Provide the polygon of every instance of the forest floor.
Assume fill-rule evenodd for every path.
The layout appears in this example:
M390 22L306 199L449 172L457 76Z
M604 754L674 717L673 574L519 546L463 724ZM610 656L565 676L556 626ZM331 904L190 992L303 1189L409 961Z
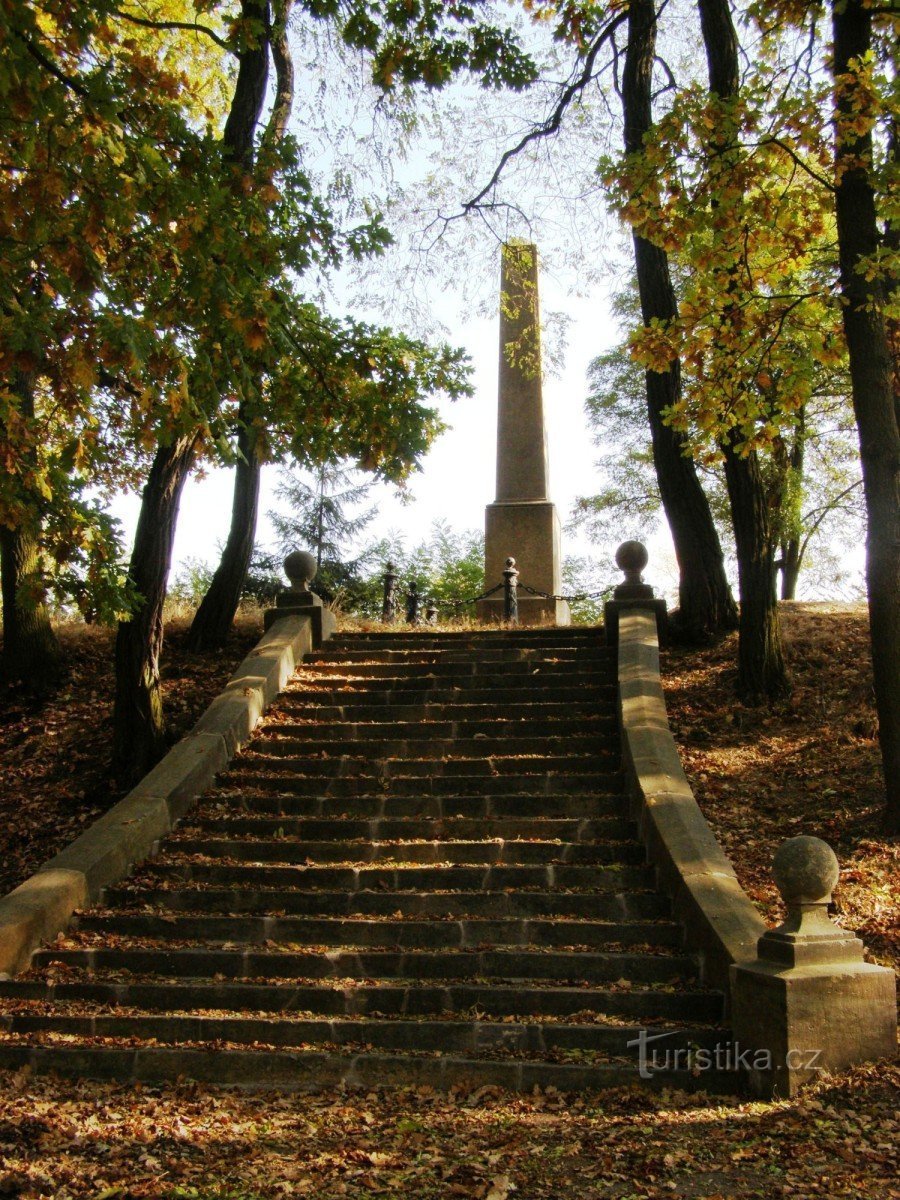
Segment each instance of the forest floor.
M566 1096L549 1090L519 1097L493 1089L439 1095L428 1089L260 1096L190 1085L157 1088L31 1079L26 1072L0 1074L0 1195L105 1200L279 1200L283 1197L398 1199L470 1197L474 1200L621 1200L844 1197L900 1200L900 1066L883 1062L821 1080L796 1100L761 1103L684 1093L625 1090ZM773 707L747 708L734 701L735 637L702 652L672 649L662 667L673 729L701 806L735 865L744 886L770 920L779 914L768 865L780 840L801 832L823 836L836 848L843 867L836 899L838 920L864 937L874 960L900 969L900 842L879 832L879 763L865 609L859 606L797 603L783 606L784 632L795 684L791 698ZM106 766L111 738L112 635L106 630L73 626L61 630L72 674L55 700L37 708L12 695L0 702L0 889L12 888L121 795ZM183 652L184 622L169 625L164 670L172 737L185 733L259 634L258 615L241 619L226 650L210 659Z

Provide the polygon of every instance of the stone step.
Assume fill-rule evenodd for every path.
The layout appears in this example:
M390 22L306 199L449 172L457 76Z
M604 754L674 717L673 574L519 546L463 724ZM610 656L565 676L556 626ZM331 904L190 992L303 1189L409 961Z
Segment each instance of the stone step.
M662 1070L642 1081L634 1063L615 1060L589 1065L519 1058L497 1059L363 1052L352 1056L318 1050L227 1050L157 1046L129 1047L98 1046L81 1048L68 1045L37 1046L0 1044L0 1067L36 1075L56 1074L66 1077L160 1083L190 1080L202 1083L242 1088L302 1092L314 1092L343 1086L373 1088L386 1085L427 1086L440 1090L455 1088L472 1091L487 1085L520 1092L552 1087L561 1092L631 1086L640 1082L649 1087L727 1093L736 1091L736 1075L722 1071L705 1071L698 1077L689 1069Z
M364 839L356 841L296 841L286 838L273 840L219 837L197 837L179 832L167 840L165 855L200 856L208 860L225 859L234 862L316 865L334 863L358 865L377 863L470 864L563 864L586 865L618 863L637 864L645 862L646 852L642 843L631 841L580 843L530 840L520 841L423 841L381 842Z
M252 1017L193 1015L147 1015L139 1012L84 1014L55 1011L51 1013L18 1012L1 1020L7 1032L27 1034L56 1033L71 1037L151 1040L162 1044L227 1042L234 1044L288 1047L301 1047L308 1044L342 1046L364 1044L375 1049L414 1050L424 1048L441 1053L471 1053L505 1051L530 1054L551 1054L573 1050L593 1053L631 1056L642 1031L649 1032L641 1025L524 1021L498 1023L487 1020L369 1019L334 1019L305 1017ZM663 1034L655 1044L657 1051L703 1047L714 1051L728 1033L717 1026L694 1026L688 1029L651 1027L650 1035Z
M202 979L357 979L451 980L480 979L532 981L657 983L672 984L695 977L696 963L689 955L661 951L637 953L566 949L413 950L331 948L324 950L215 949L205 946L173 947L155 944L144 946L137 940L70 950L58 945L34 952L31 969L38 972L55 964L92 973L126 971L132 974Z
M490 819L549 818L592 819L604 817L621 817L626 804L620 793L590 790L574 794L501 794L496 796L386 795L331 797L294 794L280 794L276 791L243 789L229 791L221 788L210 796L208 802L238 812L267 813L303 817L376 819L381 818Z
M434 681L439 680L444 687L456 685L485 688L495 685L501 688L533 686L547 680L551 685L565 682L573 686L604 684L611 687L616 681L611 661L599 664L577 658L570 661L556 659L483 662L478 659L460 656L455 662L436 656L435 661L424 663L400 659L385 663L358 660L337 662L305 659L291 685L291 690L312 683L320 684L330 680L335 685L369 680L381 687L437 686Z
M299 711L295 719L287 720L279 716L268 716L263 727L264 736L283 734L321 744L348 743L377 743L398 741L408 746L411 742L456 739L468 741L479 740L483 737L494 740L506 738L598 738L618 737L618 723L614 716L596 714L579 718L506 719L499 713L492 719L475 720L369 721L364 722L330 721L326 724L320 720L300 716Z
M308 735L298 737L294 728L268 725L262 735L253 742L253 749L256 755L305 759L315 757L327 762L334 758L348 759L348 765L401 759L412 763L437 759L482 761L485 756L493 761L521 757L542 757L554 762L563 747L566 752L565 758L574 760L594 756L599 760L613 759L617 765L620 757L618 732L611 730L604 735L593 734L560 736L553 731L542 735L464 738L403 739L397 736L379 739L338 741L331 739L318 740Z
M587 918L599 921L663 921L670 917L671 904L656 892L586 893L509 891L432 892L376 891L305 891L282 889L199 887L151 888L124 885L106 889L102 899L106 908L149 909L174 913L217 914L375 916L464 918L489 917L532 917Z
M273 766L280 772L289 772L303 777L324 779L349 778L358 781L363 791L386 780L451 777L546 776L554 774L607 774L618 770L620 759L616 752L576 754L464 757L442 758L421 757L384 758L362 755L303 756L295 751L303 744L280 743L275 739L259 738L235 760L237 770L254 770Z
M453 692L454 699L435 703L414 699L395 703L384 697L372 704L367 701L367 693L334 693L338 698L332 702L317 696L303 697L283 691L269 710L267 720L301 720L306 724L334 722L357 723L387 723L439 721L485 722L503 718L511 721L554 722L560 719L577 718L616 721L612 694L598 705L596 698L581 700L532 701L523 693L517 702L505 701L501 706L493 697L482 703L460 702L463 693Z
M338 633L329 642L329 648L338 649L381 648L418 649L464 649L474 653L487 648L528 648L540 646L605 647L603 628L583 626L553 629L529 630L507 630L488 632L463 630L426 633L412 629L408 631L368 631L364 633Z
M308 890L341 890L351 892L370 890L399 891L486 891L527 888L543 891L554 889L578 889L593 893L629 890L651 890L655 884L655 873L649 866L620 864L600 866L570 865L463 865L435 866L424 864L400 866L388 864L363 867L205 862L179 858L167 852L166 857L151 860L141 867L139 878L146 881L171 880L183 883L188 881L219 886L290 888Z
M0 981L0 998L20 1003L28 1000L126 1006L160 1012L218 1011L268 1013L304 1013L333 1016L424 1016L478 1011L487 1016L524 1018L598 1016L630 1021L667 1021L693 1025L718 1022L722 1017L722 995L690 984L672 988L629 986L593 987L588 984L571 987L543 982L514 983L445 981L439 984L377 982L373 980L343 984L339 981L265 983L216 980L202 982L174 979L149 981L96 979L48 983L36 980Z
M401 917L367 918L212 915L183 915L119 912L85 912L77 922L77 932L98 936L156 939L161 942L194 941L209 944L236 943L248 946L272 943L290 945L425 949L469 949L491 944L496 947L555 947L576 945L597 949L611 946L678 948L682 940L680 926L673 922L542 919L462 919Z
M401 681L398 687L384 686L384 681L377 681L378 686L352 687L352 680L343 688L324 678L316 687L310 679L298 680L281 694L277 708L282 711L292 702L307 706L315 703L350 708L357 706L392 706L465 704L482 706L485 716L506 712L511 705L535 705L550 701L563 703L567 715L580 711L570 706L581 702L588 706L584 711L604 710L612 713L615 702L614 686L594 682L580 686L527 676L495 687L452 685L430 679Z
M263 838L296 838L302 841L369 839L378 842L416 839L435 841L445 837L452 841L535 838L568 842L635 839L635 824L623 818L602 818L575 820L547 818L504 818L499 820L464 818L435 819L425 818L377 818L369 821L350 818L321 819L298 817L246 815L233 810L227 815L201 808L189 814L179 831L182 835L199 830L206 834Z
M555 645L549 644L511 647L503 646L479 647L417 647L411 648L391 647L383 648L352 646L327 647L304 657L304 665L361 663L424 666L437 663L469 665L475 663L481 666L520 663L539 665L546 663L575 663L613 669L615 664L615 657L612 651L601 645Z
M366 775L338 776L304 775L250 767L246 759L220 777L224 787L247 792L269 792L336 799L345 798L354 800L366 796L394 797L427 796L485 796L494 797L518 795L540 796L585 794L592 795L621 792L623 778L620 771L567 773L526 773L430 776L386 777Z

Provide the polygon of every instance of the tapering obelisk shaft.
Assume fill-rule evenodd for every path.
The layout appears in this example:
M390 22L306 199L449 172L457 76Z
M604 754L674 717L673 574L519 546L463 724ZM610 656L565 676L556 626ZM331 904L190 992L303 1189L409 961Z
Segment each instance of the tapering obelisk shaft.
M568 606L563 602L532 594L529 587L555 597L561 590L559 519L549 496L548 456L542 392L537 250L533 244L515 243L503 246L501 272L497 469L497 500L486 508L485 547L485 575L488 589L502 580L506 557L515 557L520 570L519 617L522 624L569 623ZM479 603L479 617L483 620L503 619L503 599L490 599Z
M535 245L512 244L503 246L501 267L499 383L496 501L548 500L548 458L543 406L538 291L537 256Z

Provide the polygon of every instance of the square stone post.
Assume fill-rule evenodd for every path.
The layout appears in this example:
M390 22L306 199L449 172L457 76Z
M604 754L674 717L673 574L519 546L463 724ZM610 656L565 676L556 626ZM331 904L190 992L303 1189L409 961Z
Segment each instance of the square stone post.
M839 873L837 859L828 844L814 837L796 837L784 843L774 857L773 873L789 912L784 924L759 938L757 960L731 967L732 1022L736 1043L747 1055L750 1089L757 1095L791 1097L822 1070L842 1070L856 1063L896 1055L896 983L893 970L863 962L863 943L831 922L826 909Z
M568 604L530 595L527 586L554 596L561 593L560 522L548 492L548 456L542 394L537 252L534 244L512 243L503 246L501 267L500 332L497 450L497 489L495 502L487 506L485 524L485 589L501 584L506 558L514 557L521 573L519 596L519 620L522 625L569 624ZM483 621L502 621L505 610L501 593L478 604L478 618Z

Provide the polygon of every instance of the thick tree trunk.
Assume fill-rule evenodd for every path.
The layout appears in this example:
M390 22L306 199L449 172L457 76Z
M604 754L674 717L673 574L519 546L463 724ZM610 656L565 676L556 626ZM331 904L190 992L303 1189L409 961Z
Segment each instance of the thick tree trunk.
M776 595L775 542L771 527L770 512L771 497L767 493L755 452L743 458L738 456L729 444L724 447L725 473L736 543L741 600L740 611L737 693L748 703L757 703L766 698L776 698L788 693L789 687L781 644Z
M783 653L776 596L775 539L770 512L778 506L781 495L767 495L756 454L737 456L729 437L722 445L738 562L740 603L738 691L747 701L782 695L790 691ZM707 60L710 92L725 102L736 97L739 86L738 41L728 0L698 0ZM728 134L713 133L712 146L719 154L729 150ZM740 260L736 254L734 270L736 274Z
M141 601L129 619L119 623L115 650L116 686L114 717L114 769L121 783L134 783L144 775L160 757L165 747L159 671L159 659L163 641L163 610L181 493L194 461L197 436L187 436L158 449L145 486L129 572L130 579Z
M2 576L3 646L0 661L0 680L6 684L22 686L28 691L41 696L52 689L64 673L62 653L50 623L41 572L39 534L40 522L36 513L32 522L21 521L15 529L0 528L0 572ZM27 422L35 416L31 379L18 372L10 384L19 399L21 415Z
M219 565L191 625L188 635L188 647L201 651L217 648L224 644L240 600L255 542L261 470L261 465L252 435L242 427L237 446L242 456L236 464L231 524L228 539Z
M647 405L654 459L661 499L673 538L680 573L679 596L679 623L685 636L699 641L736 625L737 613L724 570L724 558L714 522L685 438L665 424L662 414L680 398L680 362L675 358L666 372L646 372ZM651 80L656 38L656 14L653 0L633 0L629 6L628 45L622 83L626 154L641 151L645 134L652 128ZM665 322L677 319L677 305L666 252L636 234L633 240L643 323L648 324L655 319Z
M880 241L875 196L868 170L872 154L872 134L842 130L842 117L852 122L855 111L853 89L840 81L849 73L852 60L864 58L872 47L872 15L861 0L842 0L832 8L834 39L833 69L837 85L836 197L843 321L848 350L853 403L858 428L867 519L866 569L875 694L887 800L885 824L890 832L900 832L900 426L898 399L893 393L896 364L891 353L888 329L884 315L885 289L881 279L868 280L858 267L877 253Z

